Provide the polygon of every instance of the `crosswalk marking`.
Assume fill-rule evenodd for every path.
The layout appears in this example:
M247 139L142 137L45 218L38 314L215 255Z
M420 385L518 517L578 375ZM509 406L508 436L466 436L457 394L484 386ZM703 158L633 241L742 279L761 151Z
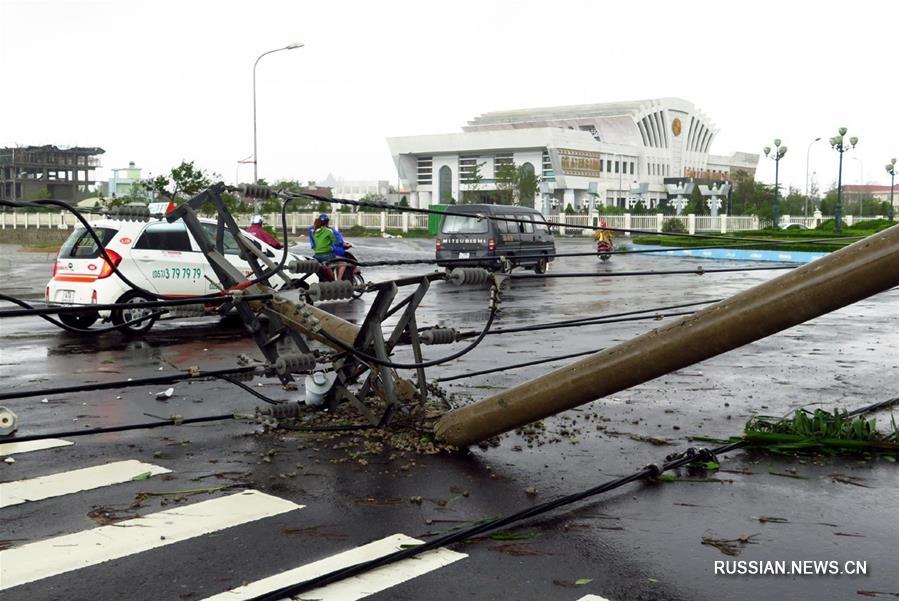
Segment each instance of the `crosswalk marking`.
M71 445L75 443L70 441L59 439L42 439L23 442L18 442L0 443L0 457L4 457L16 454L29 452Z
M468 555L445 549L437 549L420 554L416 557L378 568L367 573L347 579L304 593L303 598L325 601L355 601L462 559ZM275 575L208 598L202 601L238 601L248 599L352 565L386 555L401 549L403 545L421 544L423 542L399 533L362 546Z
M154 475L169 473L170 469L134 460L126 460L39 477L31 479L0 483L0 508L64 495L129 481L135 477L145 474Z
M303 506L254 490L247 491L150 514L142 517L84 531L32 543L0 552L0 591L19 585L182 541L260 519L299 509Z

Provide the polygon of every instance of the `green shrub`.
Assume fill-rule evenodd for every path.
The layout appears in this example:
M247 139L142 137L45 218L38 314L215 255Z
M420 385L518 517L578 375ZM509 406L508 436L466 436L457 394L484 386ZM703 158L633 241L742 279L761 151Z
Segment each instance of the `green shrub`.
M686 233L687 229L684 223L681 219L669 219L664 222L662 228L662 233Z

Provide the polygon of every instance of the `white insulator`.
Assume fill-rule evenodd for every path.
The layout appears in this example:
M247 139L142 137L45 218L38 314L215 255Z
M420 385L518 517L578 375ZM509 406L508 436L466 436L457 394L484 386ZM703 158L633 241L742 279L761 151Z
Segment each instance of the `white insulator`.
M9 409L5 407L0 407L0 435L6 436L11 434L17 430L17 415Z
M315 283L311 285L307 293L310 299L314 302L333 300L349 299L353 297L354 288L352 282L344 280L340 281Z

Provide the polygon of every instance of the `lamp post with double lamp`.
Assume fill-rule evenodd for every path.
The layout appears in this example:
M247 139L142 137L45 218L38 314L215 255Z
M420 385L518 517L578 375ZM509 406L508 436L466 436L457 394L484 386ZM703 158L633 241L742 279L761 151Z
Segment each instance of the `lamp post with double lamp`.
M265 56L272 53L284 50L291 50L303 47L304 43L296 42L284 47L279 48L264 52L254 61L253 71L253 155L252 160L254 168L253 177L254 183L258 182L258 164L257 141L256 99L256 68L260 60Z
M858 138L854 136L848 139L848 144L846 144L845 136L848 130L845 126L838 129L838 135L830 138L829 141L833 149L839 152L838 184L836 205L834 210L835 230L838 234L842 229L842 171L843 153L855 147L858 142Z
M775 161L775 183L774 198L772 210L773 220L775 229L779 227L780 212L778 192L779 194L779 162L787 152L787 146L781 144L780 138L773 141L775 149L768 147L763 148L765 156Z
M889 221L892 222L894 218L893 197L894 184L897 158L892 158L890 163L886 164L886 170L889 175L890 173L891 179L890 194L889 198L888 217Z
M810 151L813 144L821 140L821 137L816 137L809 145L807 151L806 177L805 178L805 192L804 215L807 219L808 216L808 209L809 187L809 165Z

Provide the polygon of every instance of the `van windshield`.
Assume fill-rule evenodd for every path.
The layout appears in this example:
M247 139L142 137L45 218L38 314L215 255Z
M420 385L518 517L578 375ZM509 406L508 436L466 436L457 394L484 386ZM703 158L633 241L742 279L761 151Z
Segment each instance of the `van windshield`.
M483 234L488 232L488 224L486 219L479 220L478 217L448 214L445 217L442 229L442 233L447 234Z

